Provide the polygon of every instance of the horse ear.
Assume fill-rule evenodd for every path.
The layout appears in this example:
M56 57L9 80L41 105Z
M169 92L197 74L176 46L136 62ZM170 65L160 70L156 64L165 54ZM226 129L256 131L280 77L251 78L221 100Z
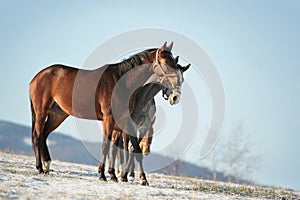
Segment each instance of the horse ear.
M161 51L167 50L167 45L166 47L167 42L166 41L160 49L163 50Z
M168 45L167 48L168 51L171 51L173 46L173 42L172 40L171 44Z
M192 65L190 64L186 65L188 66L183 67L179 65L180 70L183 72L184 72L189 69L189 67Z
M175 64L177 64L179 59L179 56L176 56L174 60Z

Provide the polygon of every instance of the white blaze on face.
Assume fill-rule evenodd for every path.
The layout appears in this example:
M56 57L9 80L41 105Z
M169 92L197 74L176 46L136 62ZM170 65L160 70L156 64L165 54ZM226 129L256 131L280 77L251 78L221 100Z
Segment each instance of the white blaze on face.
M175 74L174 72L174 76L169 77L168 79L173 89L174 88L180 88L183 82L183 75L181 71L181 70L178 69L176 72Z

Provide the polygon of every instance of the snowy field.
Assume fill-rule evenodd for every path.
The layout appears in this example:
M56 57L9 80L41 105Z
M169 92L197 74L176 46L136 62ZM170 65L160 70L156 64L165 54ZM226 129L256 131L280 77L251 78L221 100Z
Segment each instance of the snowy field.
M97 167L79 164L69 163L53 160L50 175L38 175L35 169L35 159L32 157L10 153L0 152L0 199L263 199L267 198L274 199L300 199L300 193L286 189L232 184L228 184L197 179L169 176L158 174L147 174L147 176L150 186L141 186L138 180L126 183L104 182L98 181Z

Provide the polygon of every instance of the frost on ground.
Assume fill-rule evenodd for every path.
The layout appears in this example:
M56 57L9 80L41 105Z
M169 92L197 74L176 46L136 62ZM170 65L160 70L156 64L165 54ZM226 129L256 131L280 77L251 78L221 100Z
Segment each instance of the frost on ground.
M169 176L158 174L147 174L148 180L151 186L141 186L138 180L126 183L104 182L98 181L97 167L79 164L69 163L57 161L53 161L51 166L52 170L49 175L38 175L35 167L35 161L34 157L0 152L0 199L96 199L190 199L262 199L266 198L277 199L300 199L300 194L294 191L280 188L275 188L222 183L189 178Z

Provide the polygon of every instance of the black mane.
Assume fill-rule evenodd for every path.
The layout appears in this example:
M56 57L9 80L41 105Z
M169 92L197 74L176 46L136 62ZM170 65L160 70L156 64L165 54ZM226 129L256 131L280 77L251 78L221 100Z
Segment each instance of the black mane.
M142 64L142 60L148 60L148 54L157 49L149 49L133 55L126 59L118 63L110 65L118 69L119 75L121 76L136 66L138 66Z

